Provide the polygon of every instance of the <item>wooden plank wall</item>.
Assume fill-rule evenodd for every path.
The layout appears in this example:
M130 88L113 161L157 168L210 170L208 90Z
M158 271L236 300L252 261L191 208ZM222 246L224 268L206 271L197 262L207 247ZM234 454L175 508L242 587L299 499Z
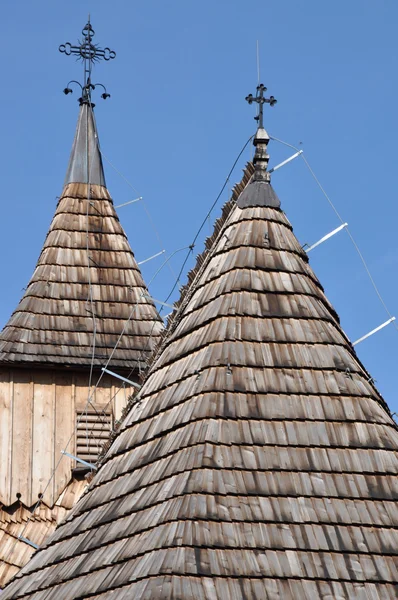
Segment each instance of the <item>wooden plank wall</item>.
M13 383L10 379L10 372L0 372L0 458L0 492L8 498L11 490L11 484L10 475L11 471L10 467L12 455L12 438L11 434L12 426L12 404L11 399L13 395Z
M45 491L46 486L61 455L61 450L66 449L69 439L73 435L72 441L67 450L73 454L76 454L76 441L74 433L76 424L76 413L83 411L88 399L88 374L70 371L15 369L1 368L0 376L0 503L7 506L12 504L20 497L20 501L26 506L31 506L37 502L39 495L44 493L44 504L52 507L71 478L71 469L76 465L66 456L57 468L54 479ZM94 405L100 414L105 407L111 408L113 418L118 419L131 392L129 388L119 390L118 381L111 377L104 376L93 397Z

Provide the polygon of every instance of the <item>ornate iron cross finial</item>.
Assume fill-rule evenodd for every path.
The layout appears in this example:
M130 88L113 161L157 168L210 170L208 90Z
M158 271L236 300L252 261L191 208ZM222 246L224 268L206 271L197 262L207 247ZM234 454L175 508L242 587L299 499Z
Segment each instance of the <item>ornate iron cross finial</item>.
M104 89L104 93L100 96L104 99L110 97L103 85L98 83L93 84L91 78L92 68L95 62L102 60L108 61L116 57L116 53L108 47L102 49L92 41L95 34L90 22L90 14L87 23L82 31L82 38L77 45L72 45L68 42L59 46L59 51L67 55L73 55L84 64L84 80L83 85L73 79L64 90L65 94L73 93L69 86L72 82L78 84L82 90L82 96L79 100L80 104L91 103L91 92L99 85Z
M255 98L251 93L245 98L248 103L251 104L255 102L259 105L258 114L255 118L258 122L258 127L262 129L263 127L263 105L266 103L270 104L270 106L274 106L277 102L273 95L268 98L264 98L264 93L268 90L263 84L259 84L256 89L257 89Z

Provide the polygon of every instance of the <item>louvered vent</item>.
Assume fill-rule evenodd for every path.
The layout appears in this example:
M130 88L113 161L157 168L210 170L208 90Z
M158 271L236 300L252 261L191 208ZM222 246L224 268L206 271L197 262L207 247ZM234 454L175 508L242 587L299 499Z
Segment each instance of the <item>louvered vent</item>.
M77 457L82 459L90 463L95 463L103 445L108 440L113 424L113 419L111 411L106 412L90 410L83 413L77 413L77 437L76 442L77 446L76 453Z

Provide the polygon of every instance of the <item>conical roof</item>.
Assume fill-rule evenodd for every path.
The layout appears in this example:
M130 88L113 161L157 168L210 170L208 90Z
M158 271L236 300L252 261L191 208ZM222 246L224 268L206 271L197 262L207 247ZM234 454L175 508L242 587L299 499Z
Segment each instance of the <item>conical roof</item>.
M86 366L91 364L94 327L96 329L95 344L95 366L104 365L125 326L124 333L113 355L112 366L130 368L148 357L159 335L162 324L153 304L146 296L147 290L106 186L93 111L90 104L82 103L76 133L66 177L65 185L35 270L22 299L0 335L0 364Z
M201 257L145 383L88 490L47 543L3 593L2 599L63 600L90 598L100 600L180 598L191 599L396 598L398 578L397 557L398 432L389 410L356 356L284 213L275 204L275 194L266 178L259 184L261 166L255 171L249 166L231 201L225 207L206 252Z

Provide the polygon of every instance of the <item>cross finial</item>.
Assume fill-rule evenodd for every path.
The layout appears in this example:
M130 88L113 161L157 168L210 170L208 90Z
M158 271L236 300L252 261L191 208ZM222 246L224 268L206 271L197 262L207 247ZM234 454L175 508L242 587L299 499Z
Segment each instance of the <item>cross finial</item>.
M90 22L90 14L87 23L82 31L82 36L77 45L73 45L68 42L59 46L59 51L64 54L77 56L77 60L82 60L84 71L84 75L83 84L76 81L72 80L64 90L65 95L73 92L69 87L70 83L76 83L82 88L82 97L78 100L82 104L86 103L91 104L91 92L99 85L105 90L101 97L104 99L110 97L103 85L98 83L93 84L91 78L92 68L95 62L102 60L108 61L116 57L116 53L108 47L100 48L98 44L93 44L93 38L95 34Z
M251 93L245 98L248 103L251 104L255 101L259 106L258 110L258 114L255 118L258 122L258 127L263 129L263 105L266 103L270 104L270 106L274 106L277 102L273 95L269 98L265 98L263 93L267 91L267 89L263 84L259 84L256 89L256 94L255 98Z

